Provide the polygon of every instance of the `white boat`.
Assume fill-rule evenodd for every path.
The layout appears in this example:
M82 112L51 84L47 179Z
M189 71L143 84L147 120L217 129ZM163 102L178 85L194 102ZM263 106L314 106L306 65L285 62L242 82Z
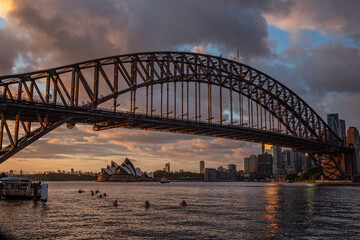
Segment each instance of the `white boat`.
M47 201L48 186L48 182L35 182L28 178L18 177L5 177L0 179L0 198L9 199L33 199L38 200Z

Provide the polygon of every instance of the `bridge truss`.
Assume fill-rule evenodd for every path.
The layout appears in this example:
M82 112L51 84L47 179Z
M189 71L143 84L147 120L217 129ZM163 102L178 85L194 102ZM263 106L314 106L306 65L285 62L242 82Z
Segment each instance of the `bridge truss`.
M223 58L201 54L181 52L152 52L122 55L99 59L41 71L0 77L1 96L0 101L0 163L51 131L64 124L71 128L78 124L91 124L96 131L120 127L199 135L264 143L292 148L296 150L309 153L326 178L334 178L345 177L343 164L338 156L347 151L342 140L338 137L311 107L292 91L275 79L247 65ZM323 155L330 156L324 161Z

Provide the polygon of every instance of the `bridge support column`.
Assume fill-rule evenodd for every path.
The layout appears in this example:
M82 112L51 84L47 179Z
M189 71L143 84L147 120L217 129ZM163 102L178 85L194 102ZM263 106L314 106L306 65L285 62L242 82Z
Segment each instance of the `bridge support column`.
M321 165L323 174L322 175L322 179L333 180L342 180L347 178L346 172L345 155L345 154L340 153L338 154L325 154L321 155Z
M360 177L360 144L359 131L354 127L350 127L347 131L346 146L353 149L353 151L348 154L347 155L347 161L350 166L351 164L352 173L352 177Z
M309 154L316 166L321 172L321 179L324 180L342 180L347 179L351 176L346 173L348 172L346 167L345 154L340 153L336 154L335 153L333 154Z

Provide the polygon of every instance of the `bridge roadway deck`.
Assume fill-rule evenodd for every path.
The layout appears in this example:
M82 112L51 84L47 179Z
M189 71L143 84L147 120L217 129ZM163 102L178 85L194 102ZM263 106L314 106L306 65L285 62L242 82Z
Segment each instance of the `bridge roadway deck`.
M50 104L46 104L35 102L12 100L4 98L0 98L0 111L2 111L8 120L15 120L15 116L20 112L22 121L38 122L38 117L36 113L42 116L47 116L47 121L57 121L62 118L67 117L71 117L70 123L75 124L86 124L93 125L94 130L96 131L119 127L149 130L166 132L188 134L223 138L237 140L271 144L295 149L299 151L311 153L322 153L345 152L349 149L344 147L332 146L327 143L289 135L277 132L235 125L223 125L216 123L211 123L191 121L143 114L138 114L116 111L105 109L96 109L84 106L79 107Z

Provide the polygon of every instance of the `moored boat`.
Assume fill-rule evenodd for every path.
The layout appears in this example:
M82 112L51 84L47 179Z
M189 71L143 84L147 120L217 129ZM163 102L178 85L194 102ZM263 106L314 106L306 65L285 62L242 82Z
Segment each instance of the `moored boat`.
M48 184L46 182L42 182L44 183L32 181L31 179L22 177L5 177L0 179L0 198L7 199L33 199L38 200L47 201Z

